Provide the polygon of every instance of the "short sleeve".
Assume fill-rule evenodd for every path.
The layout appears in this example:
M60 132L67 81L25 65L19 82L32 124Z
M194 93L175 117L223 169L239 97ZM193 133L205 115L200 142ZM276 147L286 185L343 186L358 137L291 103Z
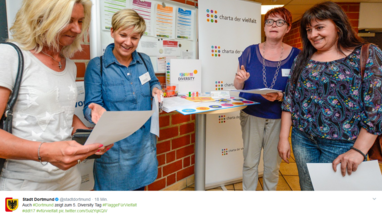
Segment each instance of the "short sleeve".
M282 108L283 111L292 112L292 103L293 105L292 98L294 97L292 97L294 90L294 84L292 83L292 79L293 78L289 78L287 85L286 84L285 92L281 108ZM290 77L292 77L292 75L296 66L297 58L298 58L297 56L294 60L293 64L291 68L291 70Z
M239 68L243 65L246 70L247 70L247 66L251 63L250 60L251 60L252 48L254 45L247 47L242 53L240 57L238 58L239 62Z
M0 44L0 86L8 89L12 91L15 83L16 75L17 77L18 61L18 57L17 52L12 46L5 44Z
M369 48L369 58L368 58L362 83L362 99L363 109L361 113L361 126L368 132L375 135L382 135L382 109L381 105L382 101L382 63L382 52L376 45L371 45Z

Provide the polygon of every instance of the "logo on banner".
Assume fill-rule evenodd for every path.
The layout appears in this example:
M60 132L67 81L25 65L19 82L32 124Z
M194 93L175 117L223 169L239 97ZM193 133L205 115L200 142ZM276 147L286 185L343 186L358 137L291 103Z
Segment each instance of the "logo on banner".
M225 115L219 115L219 123L225 123L226 122L225 119Z
M18 199L14 199L9 197L7 198L5 198L5 211L7 212L11 212L15 211L18 207L18 203L19 203Z
M216 91L221 90L223 90L223 81L215 81L215 89Z
M228 155L228 149L222 149L222 156L227 155Z
M195 77L195 75L199 72L196 70L194 70L193 73L179 73L178 81L194 81Z
M211 10L209 9L206 10L207 22L213 23L217 23L218 21L217 22L218 16L217 11L212 9Z
M212 57L220 57L221 55L220 56L221 53L220 46L214 46L212 45L211 47Z

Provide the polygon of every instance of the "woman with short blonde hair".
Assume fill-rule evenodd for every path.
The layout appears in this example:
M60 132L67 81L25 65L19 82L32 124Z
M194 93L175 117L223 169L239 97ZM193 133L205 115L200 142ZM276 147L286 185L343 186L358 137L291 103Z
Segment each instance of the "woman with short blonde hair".
M85 75L85 97L84 116L89 122L97 123L99 119L105 111L133 111L152 110L151 98L157 95L160 102L161 87L158 80L155 75L151 61L148 55L136 51L140 40L145 31L146 27L144 19L133 10L129 9L124 9L114 14L112 20L111 35L115 42L108 45L103 56L94 58L89 63ZM144 187L154 182L157 177L158 163L156 156L156 138L154 134L150 133L151 118L145 124L134 133L128 137L115 143L115 146L101 158L96 160L94 166L95 190L144 190Z
M17 99L13 111L12 134L0 129L0 158L6 159L0 178L0 190L79 190L81 182L81 176L76 166L90 155L95 154L101 155L108 149L100 144L92 144L84 146L70 139L72 134L78 128L86 128L74 112L77 95L76 78L76 65L68 58L81 48L81 40L89 27L91 0L24 0L21 9L17 12L15 24L11 28L12 42L21 48L24 61L24 69ZM18 55L10 45L0 44L0 111L0 116L4 113L7 102L15 85L15 78L17 74Z

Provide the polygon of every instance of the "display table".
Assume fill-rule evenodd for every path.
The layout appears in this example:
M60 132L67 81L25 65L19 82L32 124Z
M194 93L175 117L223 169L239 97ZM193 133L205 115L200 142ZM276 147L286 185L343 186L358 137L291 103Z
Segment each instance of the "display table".
M233 112L241 110L247 107L248 106L240 106L238 107L231 108L225 109L212 111L195 114L196 116L196 128L195 151L195 190L200 190L204 191L205 189L205 182L206 148L206 115L209 114L221 114Z

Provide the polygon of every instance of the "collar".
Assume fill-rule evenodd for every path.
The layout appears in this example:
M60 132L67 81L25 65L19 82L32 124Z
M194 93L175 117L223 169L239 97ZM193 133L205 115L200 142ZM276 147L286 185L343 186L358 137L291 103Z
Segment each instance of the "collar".
M110 66L110 65L114 63L120 65L121 65L115 57L113 53L114 45L114 43L112 43L108 45L106 49L102 59L105 66L105 68ZM138 63L142 64L143 63L141 58L139 56L137 51L135 50L132 54L133 59L132 60L130 64L130 65L134 65L134 64Z

